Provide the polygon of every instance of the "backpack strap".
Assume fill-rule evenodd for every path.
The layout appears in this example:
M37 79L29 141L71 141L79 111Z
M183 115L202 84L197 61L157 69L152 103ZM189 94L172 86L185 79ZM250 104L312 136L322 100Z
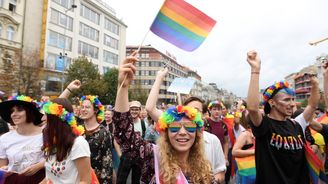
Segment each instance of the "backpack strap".
M141 119L142 135L142 138L146 137L145 136L146 128L145 123L143 119Z

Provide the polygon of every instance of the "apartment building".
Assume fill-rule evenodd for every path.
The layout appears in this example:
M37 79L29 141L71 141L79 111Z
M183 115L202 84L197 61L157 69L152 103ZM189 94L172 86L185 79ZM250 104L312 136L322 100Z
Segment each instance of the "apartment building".
M136 64L137 68L135 79L132 83L131 89L133 94L136 90L143 89L146 94L149 94L151 88L156 78L157 71L161 69L165 66L168 67L169 72L165 78L163 83L160 88L160 91L158 101L160 103L176 103L177 101L176 93L166 91L176 77L187 77L187 71L185 71L183 66L179 64L176 60L176 58L169 53L163 53L156 49L151 46L141 46L139 53L139 60ZM138 46L127 46L126 51L126 55L130 55L133 51L138 49Z

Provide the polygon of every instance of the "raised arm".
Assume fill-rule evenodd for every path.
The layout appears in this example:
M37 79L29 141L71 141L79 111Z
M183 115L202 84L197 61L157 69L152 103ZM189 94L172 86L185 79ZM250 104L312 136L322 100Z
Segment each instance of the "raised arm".
M303 113L304 119L308 122L312 121L313 119L313 115L315 111L317 106L320 99L319 87L318 78L314 76L310 76L311 89L310 96L308 100L308 104L305 109Z
M156 108L156 104L158 99L160 88L160 87L166 76L168 72L168 70L169 69L165 68L158 71L155 82L154 83L152 87L149 95L147 100L145 108L150 117L156 122L157 122L159 118L162 113L163 112Z
M132 55L127 57L123 62L119 69L118 84L118 88L116 100L115 105L115 111L118 112L125 112L129 111L129 107L128 90L129 86L133 79L136 71L136 66L135 68L134 63L138 60L136 56L138 52L137 53L136 51L132 53Z
M81 86L81 82L79 80L75 80L71 82L60 95L59 98L68 98L72 92L80 88Z
M247 102L247 109L249 113L250 118L253 124L253 125L257 127L261 125L262 117L261 113L259 109L259 104L260 100L259 93L259 79L261 63L260 59L258 56L256 51L251 51L247 53L247 61L251 67L251 74L249 87L248 91Z
M232 155L236 157L243 157L250 156L255 154L255 150L254 149L242 150L242 147L247 144L247 141L248 133L249 132L245 131L240 134L240 135L237 139L233 147L232 151Z
M328 62L326 59L326 61L322 63L323 75L323 83L324 93L324 97L325 105L328 106ZM327 109L326 110L327 112Z

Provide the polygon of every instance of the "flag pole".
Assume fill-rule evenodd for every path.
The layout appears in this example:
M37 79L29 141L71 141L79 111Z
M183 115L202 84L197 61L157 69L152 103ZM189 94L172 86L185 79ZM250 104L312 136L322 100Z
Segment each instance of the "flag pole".
M151 26L150 26L143 39L137 50L137 54L139 52L147 36L150 31ZM126 74L123 80L121 85L120 86L117 91L118 91L122 88L125 81L127 77L127 74ZM157 16L157 14L151 24L152 25L155 20ZM161 9L166 0L165 0L160 9Z
M147 36L150 31L150 29L148 29L148 30L144 36L143 40L142 41L138 47L137 51L136 51L138 54ZM127 74L125 74L125 76L118 90L119 92L123 86L125 81L127 77Z

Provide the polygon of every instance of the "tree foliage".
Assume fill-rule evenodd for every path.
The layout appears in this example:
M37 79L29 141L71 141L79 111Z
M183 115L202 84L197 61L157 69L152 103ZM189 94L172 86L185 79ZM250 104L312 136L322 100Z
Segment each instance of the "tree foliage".
M104 80L106 85L106 89L105 100L106 104L109 104L114 105L115 103L116 96L117 92L118 80L118 69L114 68L104 74Z
M97 66L90 61L85 56L81 56L74 60L72 65L70 65L70 66L67 72L68 72L66 80L66 86L72 81L76 79L80 80L82 85L80 89L76 91L74 95L80 97L84 95L95 95L99 96L99 99L104 103L106 91L106 85L102 77L99 73Z

